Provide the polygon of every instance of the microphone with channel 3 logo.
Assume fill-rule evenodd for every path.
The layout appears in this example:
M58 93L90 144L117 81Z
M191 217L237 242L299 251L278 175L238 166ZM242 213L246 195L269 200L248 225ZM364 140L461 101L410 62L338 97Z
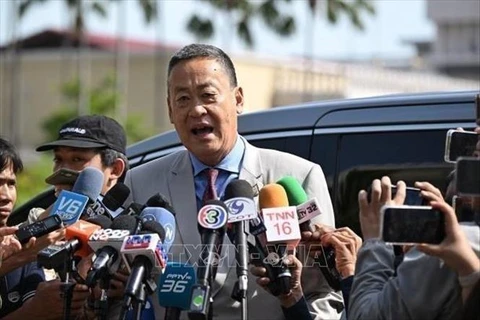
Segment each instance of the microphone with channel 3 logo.
M207 319L210 307L210 301L211 287L216 274L216 270L221 254L221 246L226 230L228 215L228 211L227 207L222 201L216 200L208 200L205 204L199 211L198 216L198 228L200 233L202 244L202 250L198 261L197 278L197 283L193 286L191 300L189 315L189 319Z

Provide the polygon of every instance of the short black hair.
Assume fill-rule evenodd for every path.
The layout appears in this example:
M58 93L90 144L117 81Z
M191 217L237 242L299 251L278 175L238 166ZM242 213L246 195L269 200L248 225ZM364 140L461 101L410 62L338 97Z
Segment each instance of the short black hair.
M15 147L8 141L0 137L0 172L4 171L9 165L12 165L14 174L23 171L23 163Z
M228 55L223 51L219 48L211 45L203 44L191 44L184 47L175 53L171 58L169 62L168 68L168 72L167 76L169 77L173 68L181 62L197 58L203 58L216 60L224 69L230 79L230 83L232 87L237 87L237 80L235 68L232 61Z

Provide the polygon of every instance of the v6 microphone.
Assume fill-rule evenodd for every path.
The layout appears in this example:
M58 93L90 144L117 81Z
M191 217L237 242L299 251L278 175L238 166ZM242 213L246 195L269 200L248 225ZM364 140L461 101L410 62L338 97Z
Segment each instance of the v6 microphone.
M72 191L62 190L52 208L50 215L58 214L66 226L70 225L76 222L83 213L87 205L94 202L98 197L103 186L104 176L102 172L98 169L93 167L87 167L79 173L77 180L73 186Z
M223 243L223 239L225 234L228 217L228 210L225 204L218 200L208 200L205 204L199 211L197 220L203 248L198 262L197 275L197 283L192 289L191 301L189 317L198 318L204 318L209 311L210 295L211 284L215 273L216 265L220 259L221 253L221 247L219 244Z
M188 264L184 264L177 262L168 262L166 269L160 278L158 284L158 289L157 293L159 305L165 308L165 320L178 320L180 317L181 311L189 309L190 305L191 292L194 284L196 283L196 276L194 267Z
M298 181L292 177L285 177L276 182L281 185L282 185L286 192L290 205L297 206L297 212L301 231L310 231L310 220L321 213L319 207L316 197L310 200L307 200L308 196ZM320 246L320 251L314 259L319 265L324 277L331 288L337 291L341 289L341 276L336 268L335 257L335 252L333 247L326 247Z

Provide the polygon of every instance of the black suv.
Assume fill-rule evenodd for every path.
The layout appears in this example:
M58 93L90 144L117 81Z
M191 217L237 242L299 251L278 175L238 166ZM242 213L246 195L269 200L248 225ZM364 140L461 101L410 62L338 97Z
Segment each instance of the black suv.
M266 111L251 113L240 116L238 130L252 145L288 152L320 164L325 174L336 215L336 226L348 226L359 233L357 198L358 191L366 187L375 178L388 175L395 181L401 179L406 181L407 185L412 185L414 181L429 181L441 188L445 186L447 174L453 169L452 165L444 162L445 135L448 129L460 127L473 129L475 125L475 98L479 91L463 92L427 93L408 95L395 95L370 98L315 102L295 106L274 108ZM130 146L127 151L131 167L137 166L183 148L175 131L169 131ZM23 221L32 206L46 206L55 200L51 191L40 195L15 210L9 222L13 224Z

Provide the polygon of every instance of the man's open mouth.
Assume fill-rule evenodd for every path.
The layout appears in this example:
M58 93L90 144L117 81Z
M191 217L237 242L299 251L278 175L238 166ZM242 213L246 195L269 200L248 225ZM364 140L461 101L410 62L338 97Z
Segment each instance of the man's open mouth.
M213 127L208 126L204 126L204 127L195 128L191 130L194 135L199 135L208 134L213 132Z

